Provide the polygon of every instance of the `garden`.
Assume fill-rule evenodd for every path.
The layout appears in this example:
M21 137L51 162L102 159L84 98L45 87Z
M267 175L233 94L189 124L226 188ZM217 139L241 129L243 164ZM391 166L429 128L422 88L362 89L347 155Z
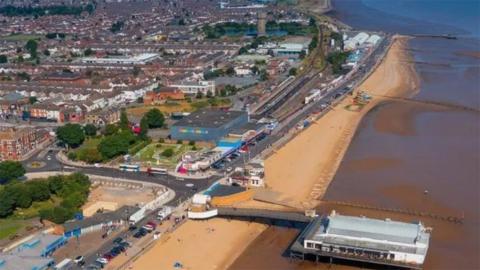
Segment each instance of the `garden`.
M159 143L154 143L150 144L141 150L135 155L133 157L133 161L141 162L145 165L158 166L164 168L170 169L175 167L180 160L183 154L189 151L197 151L199 150L192 141L188 145L180 143L175 144Z

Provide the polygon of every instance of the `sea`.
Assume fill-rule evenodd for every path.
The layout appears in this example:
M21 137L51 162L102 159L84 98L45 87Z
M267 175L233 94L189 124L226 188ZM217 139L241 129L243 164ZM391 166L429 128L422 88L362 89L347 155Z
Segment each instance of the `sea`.
M383 102L364 117L342 162L325 196L329 200L342 201L403 210L414 210L437 215L463 217L465 222L460 224L410 215L346 207L323 207L317 210L325 213L333 209L344 214L396 219L408 222L420 221L433 230L424 269L480 269L480 112L480 0L334 0L331 15L358 30L370 30L413 35L452 35L458 39L450 39L430 37L415 37L409 41L409 50L415 62L415 67L420 80L419 92L411 98L421 102ZM372 265L356 264L341 262L336 264L290 261L285 251L298 234L300 230L272 226L259 236L233 264L229 269L347 269L372 268ZM433 102L445 106L432 106Z

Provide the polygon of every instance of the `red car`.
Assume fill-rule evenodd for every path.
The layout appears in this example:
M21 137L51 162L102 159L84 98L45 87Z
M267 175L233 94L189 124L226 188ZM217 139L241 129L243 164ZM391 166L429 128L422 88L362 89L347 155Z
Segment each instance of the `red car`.
M155 222L151 221L150 221L146 223L148 224L146 225L149 225L155 229L157 226L157 224Z
M104 253L103 258L109 261L111 261L114 257L110 254L105 254Z

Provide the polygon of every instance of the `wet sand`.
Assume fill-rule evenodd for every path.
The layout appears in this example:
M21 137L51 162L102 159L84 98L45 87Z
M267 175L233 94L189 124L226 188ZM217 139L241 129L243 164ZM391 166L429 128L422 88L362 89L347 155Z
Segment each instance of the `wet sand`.
M381 97L374 97L372 101L359 112L348 111L344 108L353 101L350 96L278 151L266 161L266 182L268 187L296 200L317 203L317 199L322 197L338 167L342 158L361 119L370 109L383 100ZM188 221L178 229L168 236L167 240L158 242L154 247L133 264L133 269L170 269L175 261L179 261L188 269L225 269L265 230L266 226L261 224L217 219L207 221ZM383 62L377 69L362 85L360 89L376 95L401 95L415 91L417 81L411 61L403 61L408 55L404 49L407 45L408 37L397 37ZM262 256L260 252L256 252L251 255L259 258L246 265L241 263L250 261L241 258L233 264L234 269L272 269L267 267L279 259ZM269 242L280 252L285 249L284 241L289 242L296 233L293 229L285 234L277 245L274 238ZM283 269L283 261L273 269ZM214 233L207 233L208 228L216 229ZM263 235L270 235L267 230ZM270 256L276 257L277 253Z
M334 175L347 148L363 116L380 103L384 101L383 95L394 96L411 96L417 91L418 79L411 61L404 61L411 58L406 49L408 38L397 36L394 41L386 57L375 71L357 90L365 91L373 96L372 101L362 108L360 112L346 110L345 106L352 104L352 97L348 97L328 113L278 151L265 162L266 170L266 182L269 188L282 193L299 201L305 201L309 204L314 204L316 200L321 199ZM391 128L400 130L404 124L399 122L400 127L392 126Z

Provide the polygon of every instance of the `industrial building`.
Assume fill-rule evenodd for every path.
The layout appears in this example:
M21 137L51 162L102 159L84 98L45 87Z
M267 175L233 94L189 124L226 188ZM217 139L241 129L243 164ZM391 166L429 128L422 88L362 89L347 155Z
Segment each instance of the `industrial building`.
M388 219L382 220L363 217L346 216L337 214L333 211L329 216L314 219L300 235L292 246L290 256L303 258L307 255L314 255L317 260L321 257L325 257L348 260L419 269L423 265L428 250L430 235L429 229L424 227L422 223L407 223L395 221Z
M292 37L279 44L278 44L277 48L273 49L274 54L278 56L298 57L303 50L307 55L308 53L308 48L312 38L308 37L299 36L297 37Z
M171 126L170 131L171 138L177 140L200 141L216 141L228 134L232 130L245 124L248 122L248 114L243 111L225 111L213 109L203 109L192 113Z

